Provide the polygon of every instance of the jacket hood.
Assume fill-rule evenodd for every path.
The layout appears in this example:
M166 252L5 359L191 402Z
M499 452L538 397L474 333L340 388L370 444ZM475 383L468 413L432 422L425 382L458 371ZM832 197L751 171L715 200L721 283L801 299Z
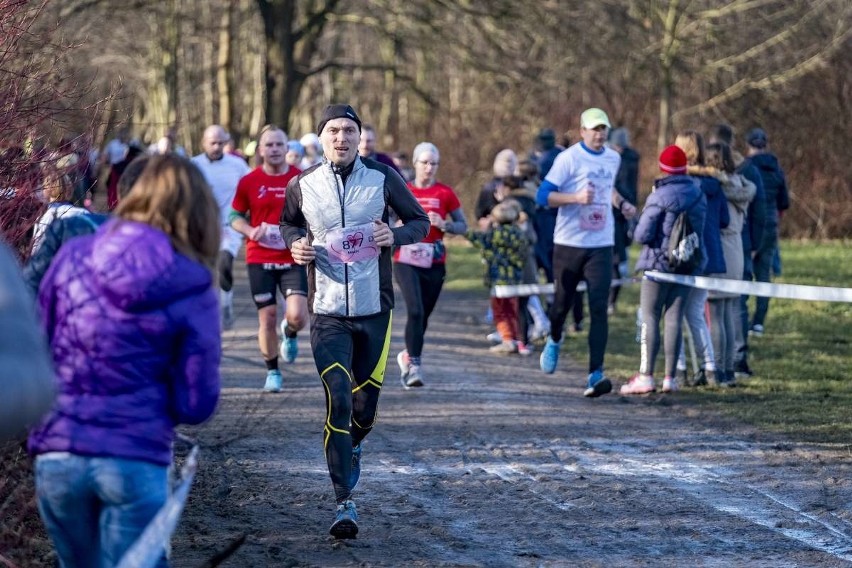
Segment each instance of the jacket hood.
M100 291L115 305L126 311L146 311L175 301L176 297L197 293L212 286L212 274L202 265L175 251L167 235L147 224L115 219L103 225L95 235L92 257L93 277Z
M728 174L724 172L719 172L718 177L727 201L733 204L740 210L745 210L756 194L756 187L754 183L739 174Z
M700 190L699 180L691 176L685 175L670 175L656 180L654 184L654 193L658 194L659 202L663 208L669 211L683 211L698 198Z
M774 171L781 169L777 158L774 154L766 153L760 153L752 155L749 159L753 165L754 164L759 170Z
M690 165L687 169L687 175L697 177L702 190L708 199L712 199L722 192L721 185L717 182L719 170L709 166L700 166ZM711 178L710 182L706 178Z

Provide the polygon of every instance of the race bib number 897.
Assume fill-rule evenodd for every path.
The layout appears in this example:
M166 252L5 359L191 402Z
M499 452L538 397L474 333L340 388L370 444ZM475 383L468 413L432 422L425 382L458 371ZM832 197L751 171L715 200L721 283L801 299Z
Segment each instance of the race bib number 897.
M359 225L332 230L327 233L327 249L330 261L338 263L349 263L376 258L380 252L375 242L373 231L373 222Z

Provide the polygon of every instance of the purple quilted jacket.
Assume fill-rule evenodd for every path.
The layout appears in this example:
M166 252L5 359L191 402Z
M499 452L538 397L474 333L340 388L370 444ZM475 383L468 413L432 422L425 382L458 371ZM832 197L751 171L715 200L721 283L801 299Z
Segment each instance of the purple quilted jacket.
M176 423L198 424L212 415L220 392L219 364L221 351L218 303L209 269L174 250L165 234L145 224L113 219L92 235L72 239L61 248L39 287L39 303L56 370L58 397L49 415L30 432L29 449L34 454L57 451L93 456L107 456L143 460L165 465L171 462L171 444Z

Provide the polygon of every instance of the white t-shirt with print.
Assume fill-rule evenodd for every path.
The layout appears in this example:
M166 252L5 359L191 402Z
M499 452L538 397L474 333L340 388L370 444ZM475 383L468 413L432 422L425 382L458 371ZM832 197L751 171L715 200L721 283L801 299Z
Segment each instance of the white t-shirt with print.
M614 221L611 205L612 193L621 158L615 150L605 147L599 152L592 151L581 142L571 146L557 156L545 179L557 187L559 193L575 193L588 186L593 188L595 192L594 202L588 205L570 204L559 207L554 234L554 244L583 248L596 248L614 245Z

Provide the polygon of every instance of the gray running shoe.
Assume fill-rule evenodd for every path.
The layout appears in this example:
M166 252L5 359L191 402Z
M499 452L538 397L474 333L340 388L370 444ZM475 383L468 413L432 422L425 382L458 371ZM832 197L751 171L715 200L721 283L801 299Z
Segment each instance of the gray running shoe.
M415 388L424 386L421 368L419 365L409 365L407 374L401 376L401 380L402 384L405 389Z

